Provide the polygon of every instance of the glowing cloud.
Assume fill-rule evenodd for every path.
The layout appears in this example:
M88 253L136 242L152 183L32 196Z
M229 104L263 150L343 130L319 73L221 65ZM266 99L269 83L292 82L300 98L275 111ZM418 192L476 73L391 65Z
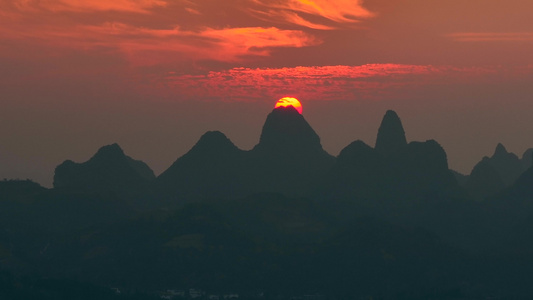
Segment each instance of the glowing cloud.
M374 16L374 14L362 6L362 1L358 0L339 0L335 1L321 0L286 0L280 1L254 0L254 2L263 6L268 9L261 11L261 14L276 18L291 23L315 29L333 29L334 27L310 21L309 18L322 18L321 22L328 21L340 24L355 23L363 19L369 18Z
M183 75L169 74L162 78L152 78L159 91L166 91L172 95L179 94L185 97L200 97L206 99L214 99L232 101L252 101L264 99L280 98L288 94L297 95L306 99L323 101L344 99L345 100L399 98L403 97L421 86L438 84L441 80L449 83L451 79L461 82L468 80L478 80L487 75L494 74L496 70L480 68L459 68L447 66L384 64L370 64L359 66L329 66L278 68L235 68L224 71L212 71L205 75Z
M304 47L318 44L322 42L311 35L297 30L283 30L273 27L266 28L258 27L227 28L223 29L205 28L199 31L187 31L177 27L170 29L153 29L133 26L117 22L107 22L100 25L89 25L70 27L62 27L47 25L28 31L21 27L12 26L10 29L0 28L0 35L6 38L17 39L22 37L27 41L49 45L56 47L86 50L103 48L116 50L123 54L134 65L151 65L175 61L205 60L204 59L228 62L242 61L245 56L268 56L274 47Z
M150 8L167 5L166 1L158 0L115 0L111 1L105 0L93 0L89 1L79 0L39 0L35 1L25 0L15 0L15 6L19 9L24 11L42 9L53 11L73 11L77 12L88 11L120 11L140 13L148 13Z

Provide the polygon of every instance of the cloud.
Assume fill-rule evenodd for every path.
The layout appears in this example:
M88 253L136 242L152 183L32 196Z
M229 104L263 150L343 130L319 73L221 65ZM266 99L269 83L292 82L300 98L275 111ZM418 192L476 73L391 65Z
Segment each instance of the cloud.
M93 46L104 46L116 48L126 54L134 64L147 64L145 54L152 54L156 61L152 63L184 59L212 60L230 62L240 61L246 56L268 56L272 48L279 47L307 47L321 42L317 39L301 31L291 30L283 30L273 27L268 28L256 27L228 28L224 29L204 28L198 32L181 30L178 26L172 29L151 29L134 27L118 23L108 23L101 26L84 27L86 31L94 33L95 38L100 37L100 41L92 42ZM87 32L82 35L87 37ZM164 56L154 55L158 53Z
M80 12L95 11L117 11L141 13L148 13L150 8L157 7L166 6L167 2L160 0L115 0L111 1L105 0L93 0L89 1L79 0L15 0L14 4L19 10L24 11L47 10L55 12L66 11Z
M484 32L486 33L478 32L465 32L461 33L453 33L448 35L448 37L455 41L462 42L506 42L529 41L533 41L533 32L505 32L501 33L495 32Z
M307 100L347 100L401 98L417 87L427 85L435 85L470 80L493 74L496 70L485 68L459 68L448 66L387 64L368 64L359 66L348 66L344 65L283 68L235 68L224 71L212 71L204 75L184 75L168 74L160 78L153 78L158 90L167 91L172 95L180 94L186 97L234 101L251 101L263 99L276 99L288 95Z
M332 23L336 25L356 23L363 19L371 18L375 15L362 5L362 1L358 0L339 0L335 1L321 0L281 0L276 1L258 0L252 0L263 9L251 11L260 15L268 16L282 22L294 24L314 29L333 29L336 27L324 23Z
M0 35L16 39L32 40L37 43L44 43L56 47L76 49L85 51L93 49L113 49L124 54L133 65L147 65L184 60L211 60L229 62L235 62L243 60L247 56L267 56L275 47L304 47L319 44L320 40L299 30L282 30L275 27L249 27L217 29L213 28L203 28L198 31L183 30L179 27L168 29L157 29L138 27L116 22L107 22L101 25L85 25L72 28L64 28L53 26L42 26L38 30L26 31L22 29L14 32L0 29Z

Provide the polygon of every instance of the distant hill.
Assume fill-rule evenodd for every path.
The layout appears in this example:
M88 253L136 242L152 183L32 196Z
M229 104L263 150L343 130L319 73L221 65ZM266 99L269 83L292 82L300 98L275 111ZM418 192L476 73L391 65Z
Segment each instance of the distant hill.
M250 151L244 151L237 148L222 132L214 131L205 133L190 151L178 159L165 171L157 179L157 187L164 197L184 201L222 197L240 197L259 192L279 192L289 195L305 195L310 193L321 180L321 176L326 173L336 159L323 150L318 136L304 118L293 106L275 108L267 117L261 135L259 143Z
M347 145L336 158L324 151L318 136L302 115L291 107L274 109L266 118L259 143L249 151L240 150L220 131L210 131L201 136L197 143L157 178L146 164L128 157L117 144L104 146L88 161L81 163L67 161L57 167L53 189L46 189L29 180L5 180L0 183L0 298L15 299L89 299L106 297L110 299L159 299L173 295L204 295L196 299L223 299L225 295L238 295L240 299L530 299L533 288L527 279L533 276L533 166L520 173L533 155L530 149L520 159L499 144L493 156L482 159L468 177L449 170L446 153L436 140L408 141L400 117L393 111L386 111L378 131L375 148L358 139Z
M153 171L142 161L135 160L125 154L118 144L113 144L100 148L92 158L83 163L78 163L68 160L56 167L55 171L53 184L55 189L72 190L83 191L91 193L115 193L119 195L131 196L147 190L155 178Z
M17 199L29 197L38 194L47 190L47 189L41 186L37 183L30 180L9 180L5 179L0 182L0 199Z
M248 183L258 192L280 192L289 196L306 195L315 189L317 185L322 183L324 176L333 165L335 158L326 152L322 147L319 137L301 114L292 106L276 108L268 115L263 127L259 143L250 151L247 161L247 165L251 172Z
M217 197L233 197L242 196L245 192L250 191L246 187L243 182L245 168L244 161L246 152L237 148L224 134L218 131L211 131L204 134L199 140L194 147L181 157L177 159L174 163L157 178L157 188L162 195L171 199L183 201L187 198L187 201L212 198Z
M445 151L436 141L414 142L407 143L403 126L399 117L394 111L387 111L379 128L375 149L360 141L355 141L341 151L332 170L329 182L331 195L348 198L356 196L368 198L414 199L429 195L440 196L458 192L458 185L453 173L449 170Z
M508 152L500 142L491 157L484 157L473 169L465 184L465 188L467 189L471 196L479 200L495 195L499 192L503 191L503 189L512 185L526 169L527 161L525 158L521 160L513 153Z

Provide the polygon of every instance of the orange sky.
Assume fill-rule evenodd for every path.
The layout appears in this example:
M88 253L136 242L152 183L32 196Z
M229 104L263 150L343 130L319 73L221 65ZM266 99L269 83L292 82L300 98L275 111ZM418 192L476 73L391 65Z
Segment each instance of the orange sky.
M358 137L373 145L376 123L387 108L397 109L404 120L416 120L411 129L413 139L437 138L448 152L451 166L466 173L482 155L490 154L498 141L519 154L533 144L533 135L520 129L533 126L527 115L533 108L533 53L533 0L447 0L365 0L274 0L115 0L0 0L0 102L4 109L0 111L0 177L30 177L48 185L55 165L68 158L83 160L104 143L119 142L129 154L146 161L159 173L192 145L202 130L222 129L240 147L249 148L256 142L263 119L277 99L288 94L297 96L305 107L306 116L321 136L326 149L334 154ZM140 130L150 136L151 146L134 141ZM421 117L430 113L437 114L432 132L424 132L432 118ZM137 118L145 121L129 127L120 125ZM348 118L341 126L330 120L341 116ZM345 111L350 107L357 109L350 118ZM147 106L154 110L150 116L143 115ZM479 127L491 133L466 130ZM167 116L159 107L176 112ZM168 139L180 140L167 144Z

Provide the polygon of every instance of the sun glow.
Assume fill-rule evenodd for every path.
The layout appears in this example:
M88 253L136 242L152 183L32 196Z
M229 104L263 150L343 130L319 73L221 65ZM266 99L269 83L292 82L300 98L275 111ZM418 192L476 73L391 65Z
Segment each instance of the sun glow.
M275 108L281 107L285 107L292 106L301 114L302 114L302 106L298 99L291 97L283 97L276 102Z

